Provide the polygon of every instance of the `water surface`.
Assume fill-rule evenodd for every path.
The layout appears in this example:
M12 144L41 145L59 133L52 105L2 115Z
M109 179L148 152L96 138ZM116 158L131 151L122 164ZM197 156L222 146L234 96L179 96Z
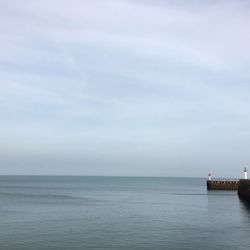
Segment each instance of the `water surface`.
M114 249L120 250L158 249L188 250L195 249L241 250L250 248L250 206L239 199L236 191L206 191L206 179L192 178L156 178L134 177L77 177L17 176L0 176L0 249L9 250L39 250Z

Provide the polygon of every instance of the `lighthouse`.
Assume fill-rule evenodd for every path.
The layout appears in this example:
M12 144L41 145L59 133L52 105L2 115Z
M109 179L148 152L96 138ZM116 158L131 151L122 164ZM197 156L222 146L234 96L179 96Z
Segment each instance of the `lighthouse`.
M245 167L244 172L244 179L248 179L247 173L247 169Z
M209 172L208 176L208 180L211 181L211 174Z

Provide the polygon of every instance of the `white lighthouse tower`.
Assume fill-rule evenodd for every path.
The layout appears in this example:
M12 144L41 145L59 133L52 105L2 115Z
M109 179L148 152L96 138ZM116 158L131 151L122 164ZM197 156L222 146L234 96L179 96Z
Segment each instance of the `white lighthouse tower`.
M211 181L211 174L209 172L208 176L208 180Z
M247 170L245 167L244 172L244 179L248 179Z

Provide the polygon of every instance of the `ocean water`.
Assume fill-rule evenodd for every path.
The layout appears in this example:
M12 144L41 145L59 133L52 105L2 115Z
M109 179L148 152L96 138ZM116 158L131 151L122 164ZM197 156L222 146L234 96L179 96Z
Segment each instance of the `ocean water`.
M112 249L123 250L155 249L188 250L201 249L236 250L250 249L250 206L239 199L236 191L206 191L206 179L192 178L155 178L133 177L56 177L38 176L34 177L22 176L0 176L0 250L49 250Z

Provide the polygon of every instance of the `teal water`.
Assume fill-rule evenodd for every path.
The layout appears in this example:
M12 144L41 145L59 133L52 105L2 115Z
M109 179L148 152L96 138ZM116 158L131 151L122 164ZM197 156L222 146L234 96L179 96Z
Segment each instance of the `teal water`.
M159 250L164 249L182 250L205 249L231 250L250 249L250 206L239 199L235 191L206 191L206 179L192 178L154 178L132 177L50 177L40 176L34 177L0 176L0 249L9 250L36 250L115 249L119 250L155 249Z

